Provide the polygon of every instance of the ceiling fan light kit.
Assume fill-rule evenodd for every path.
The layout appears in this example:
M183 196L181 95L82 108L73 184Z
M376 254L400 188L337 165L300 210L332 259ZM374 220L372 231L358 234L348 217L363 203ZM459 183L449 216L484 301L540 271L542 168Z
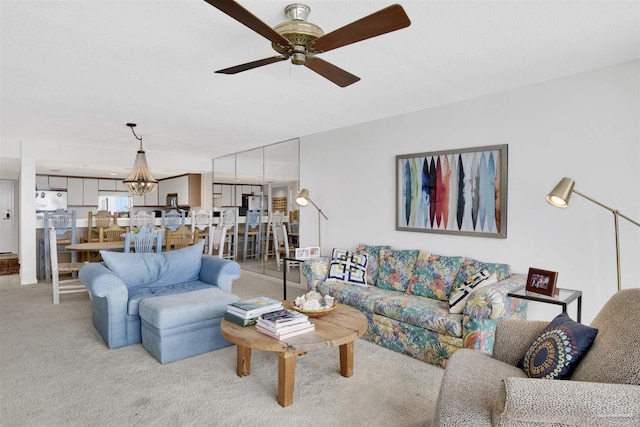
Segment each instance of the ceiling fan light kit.
M288 5L285 9L285 15L290 19L272 28L233 0L204 0L209 4L271 41L272 47L279 55L216 71L223 74L234 74L288 59L295 65L303 65L341 87L346 87L360 80L360 78L316 56L321 53L407 27L411 24L403 8L398 3L385 8L327 34L317 25L306 20L311 10L309 6L297 3Z

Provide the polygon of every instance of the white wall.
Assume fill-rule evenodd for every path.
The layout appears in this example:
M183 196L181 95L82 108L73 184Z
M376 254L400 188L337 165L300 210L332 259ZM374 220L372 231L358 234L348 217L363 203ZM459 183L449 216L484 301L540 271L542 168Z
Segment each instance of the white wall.
M638 61L529 86L493 95L301 138L301 187L309 188L311 197L330 219L323 222L323 255L329 254L332 247L353 248L357 243L390 244L395 248L422 249L445 255L464 255L482 260L509 263L516 272L527 273L529 266L558 272L558 287L583 290L583 323L589 323L604 303L617 290L613 217L610 212L576 195L567 209L556 208L545 202L545 196L563 176L576 180L576 189L614 208L636 220L640 220L640 138L639 65ZM496 239L395 231L395 155L496 144L509 144L508 213L508 239ZM623 287L638 287L640 274L640 228L622 219L620 224ZM313 245L317 238L317 212L312 208L301 209L302 245ZM529 318L550 319L559 312L559 307L530 302ZM575 313L574 303L568 308L571 315Z

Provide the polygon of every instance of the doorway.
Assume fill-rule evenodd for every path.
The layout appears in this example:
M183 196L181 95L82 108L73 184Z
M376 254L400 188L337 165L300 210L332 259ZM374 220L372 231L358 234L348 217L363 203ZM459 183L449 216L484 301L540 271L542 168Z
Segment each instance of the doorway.
M14 183L11 181L1 180L0 185L0 253L14 253Z

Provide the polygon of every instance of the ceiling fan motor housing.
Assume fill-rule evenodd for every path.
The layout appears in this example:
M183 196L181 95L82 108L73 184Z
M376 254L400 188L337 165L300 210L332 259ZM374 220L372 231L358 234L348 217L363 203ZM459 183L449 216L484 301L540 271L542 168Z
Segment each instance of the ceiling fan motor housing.
M292 63L298 65L302 65L306 62L307 46L325 33L318 25L305 21L311 9L307 6L302 4L291 4L285 8L285 13L291 20L274 26L274 30L287 39L293 47L293 51L288 47L284 47L272 42L272 47L276 52L286 55L291 55Z

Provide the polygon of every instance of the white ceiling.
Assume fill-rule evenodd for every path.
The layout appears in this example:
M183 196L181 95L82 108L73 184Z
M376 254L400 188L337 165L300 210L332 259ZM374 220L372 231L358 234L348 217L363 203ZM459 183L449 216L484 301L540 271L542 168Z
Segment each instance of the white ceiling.
M137 122L137 134L142 135L152 171L159 178L177 173L210 171L211 158L310 134L446 104L577 73L639 59L639 1L401 1L412 23L408 28L322 54L322 58L360 77L361 81L343 89L305 68L281 62L235 75L213 74L216 70L275 55L268 41L201 0L59 1L1 0L1 142L31 141L82 148L95 147L95 158L84 158L80 169L77 161L52 163L36 155L38 172L47 174L52 167L68 175L90 175L88 169L104 175L116 166L123 176L132 164L137 145L126 123ZM388 1L307 1L312 10L308 20L321 26L326 33L392 4ZM286 20L283 10L290 1L240 1L242 5L271 26ZM172 156L177 152L194 157L190 171L154 170L153 156ZM114 165L98 154L106 149L122 154L123 164Z

